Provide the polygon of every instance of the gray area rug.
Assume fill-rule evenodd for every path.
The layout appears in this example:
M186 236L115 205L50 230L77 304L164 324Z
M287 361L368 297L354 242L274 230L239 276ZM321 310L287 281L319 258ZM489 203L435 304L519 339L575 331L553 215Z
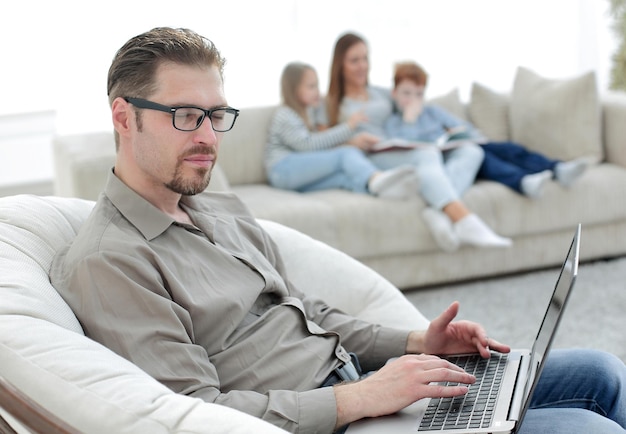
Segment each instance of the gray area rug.
M445 309L452 301L458 300L461 306L458 318L478 321L486 327L488 335L516 348L529 348L533 342L558 276L559 267L535 272L471 282L405 291L407 298L427 317L432 319ZM604 350L614 353L626 363L626 258L580 264L578 278L552 348L592 348Z

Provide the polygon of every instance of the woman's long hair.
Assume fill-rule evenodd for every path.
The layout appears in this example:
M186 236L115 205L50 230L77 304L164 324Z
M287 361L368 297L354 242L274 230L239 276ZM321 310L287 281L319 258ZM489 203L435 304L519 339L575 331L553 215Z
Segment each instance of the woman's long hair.
M361 37L353 33L345 33L336 41L330 73L329 88L326 97L326 106L328 117L329 126L333 126L337 124L339 119L339 108L342 100L345 94L345 79L343 75L343 66L347 51L354 45L358 43L362 43L366 44L366 41Z

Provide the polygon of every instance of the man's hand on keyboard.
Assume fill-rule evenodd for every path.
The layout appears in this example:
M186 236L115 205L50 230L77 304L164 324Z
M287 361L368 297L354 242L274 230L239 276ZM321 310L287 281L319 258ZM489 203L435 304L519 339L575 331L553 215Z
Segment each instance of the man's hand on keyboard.
M453 363L435 356L427 355L405 355L388 363L378 371L360 381L341 384L334 386L338 412L337 427L365 417L375 417L394 413L420 399L427 397L447 397L465 395L469 389L467 385L475 382L475 377ZM448 386L439 383L447 382L455 384Z

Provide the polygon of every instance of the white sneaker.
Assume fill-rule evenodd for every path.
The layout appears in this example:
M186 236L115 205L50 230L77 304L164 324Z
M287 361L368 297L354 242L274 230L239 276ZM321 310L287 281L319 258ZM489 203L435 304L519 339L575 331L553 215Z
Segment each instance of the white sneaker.
M399 167L381 172L372 179L367 187L370 193L381 198L394 199L405 199L418 194L419 183L415 168L411 166L399 166Z
M453 228L452 222L446 214L432 208L426 208L422 213L425 222L437 244L445 251L450 252L457 250L460 245L460 241Z
M541 172L527 175L522 178L520 187L525 196L536 199L542 196L544 185L552 178L553 172L549 170L546 170Z
M512 245L512 240L498 235L481 220L477 215L472 213L454 223L454 231L462 244L467 244L479 247L508 247Z
M563 187L568 188L584 173L589 165L589 163L584 157L570 161L557 163L554 170L556 179Z

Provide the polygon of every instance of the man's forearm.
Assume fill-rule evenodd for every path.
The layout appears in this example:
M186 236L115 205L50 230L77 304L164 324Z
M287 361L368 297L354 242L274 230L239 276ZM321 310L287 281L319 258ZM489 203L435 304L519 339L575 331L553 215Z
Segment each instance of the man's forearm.
M342 384L333 387L337 408L337 420L335 430L354 421L367 417L364 411L362 400L364 396L360 393L359 386L359 382Z

